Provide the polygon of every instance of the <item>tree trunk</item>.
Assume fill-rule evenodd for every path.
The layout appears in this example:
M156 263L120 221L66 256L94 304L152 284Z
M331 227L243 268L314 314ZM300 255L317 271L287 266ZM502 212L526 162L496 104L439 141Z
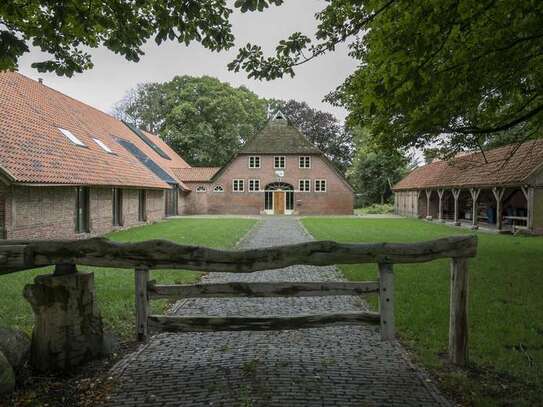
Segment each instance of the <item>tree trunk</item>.
M96 303L94 277L92 273L72 273L74 274L36 276L34 283L25 286L24 295L31 305L35 315L35 323L32 336L32 365L38 371L64 371L80 365L86 361L102 356L108 352L104 336L102 320Z

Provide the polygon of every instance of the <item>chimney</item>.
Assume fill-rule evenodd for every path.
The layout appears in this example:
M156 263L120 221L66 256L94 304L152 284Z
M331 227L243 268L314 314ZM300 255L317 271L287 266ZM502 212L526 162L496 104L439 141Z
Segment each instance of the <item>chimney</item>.
M41 84L43 84L43 78L38 78L38 82Z

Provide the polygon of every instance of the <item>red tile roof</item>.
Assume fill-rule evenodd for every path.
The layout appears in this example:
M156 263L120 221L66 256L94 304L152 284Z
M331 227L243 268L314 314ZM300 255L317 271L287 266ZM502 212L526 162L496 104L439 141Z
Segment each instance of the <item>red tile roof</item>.
M527 178L543 166L543 138L518 145L510 145L486 151L484 155L480 152L458 156L449 161L436 161L430 164L417 168L394 186L394 190L416 189L442 187L476 187L510 185L518 185L526 182Z
M171 169L190 166L172 150L157 136L146 133L153 141L170 156L171 160L166 160L158 155L123 123L109 115L15 72L0 72L0 172L4 172L13 182L20 183L81 185L124 186L155 188L171 188L142 164L117 142L117 138L122 138L130 141L167 172L174 175ZM58 130L60 128L68 130L84 143L86 147L77 146L70 141ZM108 154L92 138L99 139L116 154Z
M187 182L205 182L210 181L215 174L222 168L218 167L192 167L190 168L177 168L173 169L174 174L179 180Z

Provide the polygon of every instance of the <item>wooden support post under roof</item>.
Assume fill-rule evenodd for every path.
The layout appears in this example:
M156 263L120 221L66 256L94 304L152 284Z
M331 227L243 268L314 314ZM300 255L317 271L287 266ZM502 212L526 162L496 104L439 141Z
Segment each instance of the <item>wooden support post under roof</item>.
M459 217L459 213L458 202L461 191L460 189L454 189L453 187L452 192L454 200L454 224L458 226L460 226Z
M495 186L492 190L494 196L496 201L496 226L498 231L502 230L502 201L505 190L504 188L496 187Z
M443 216L443 202L444 189L438 189L437 191L439 199L439 212L438 217L441 222L443 222L444 221Z
M426 196L426 218L427 220L431 220L430 207L430 200L432 191L431 189L427 189L425 190Z
M477 230L478 226L478 207L477 203L480 192L480 189L476 188L470 188L470 192L472 199L472 228Z
M531 231L533 230L533 211L534 193L534 189L531 187L525 186L521 186L522 191L526 199L527 203L527 222L526 220L528 230Z

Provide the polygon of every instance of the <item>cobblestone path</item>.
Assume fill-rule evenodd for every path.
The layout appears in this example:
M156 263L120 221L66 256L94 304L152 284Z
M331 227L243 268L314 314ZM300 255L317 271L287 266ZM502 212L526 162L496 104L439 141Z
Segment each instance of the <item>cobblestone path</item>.
M112 395L111 406L357 406L425 406L448 405L420 370L410 365L400 344L381 342L377 326L348 326L265 332L228 332L154 335L146 345L117 364L111 372L120 382ZM257 315L311 313L361 309L366 305L359 297L343 297L192 299L178 302L171 312L181 315ZM263 220L248 234L238 247L252 248L301 242L312 239L294 217L270 217ZM204 282L235 281L322 281L343 279L335 267L294 266L285 269L247 274L211 273Z

